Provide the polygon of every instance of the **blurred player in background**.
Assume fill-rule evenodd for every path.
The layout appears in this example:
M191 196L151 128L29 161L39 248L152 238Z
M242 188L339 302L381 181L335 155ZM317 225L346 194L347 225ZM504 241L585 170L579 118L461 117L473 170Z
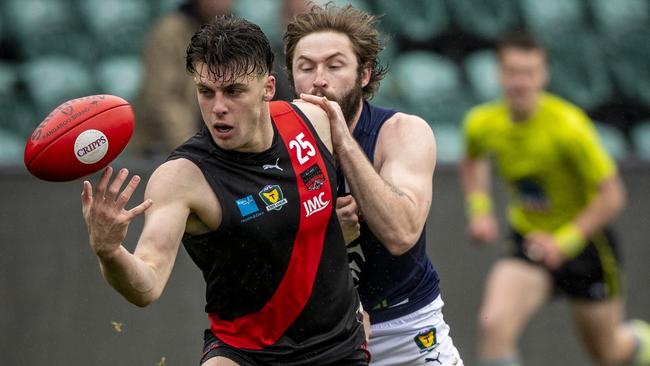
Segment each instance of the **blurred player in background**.
M196 89L192 76L186 73L184 54L191 36L198 30L200 26L219 14L229 14L232 10L232 0L184 0L178 9L162 17L153 27L147 38L147 43L143 51L143 74L141 87L134 105L135 118L137 122L135 126L135 137L132 141L130 148L137 155L146 157L155 156L165 156L175 148L195 134L202 123L200 112L196 99Z
M159 298L170 275L181 240L190 256L202 271L206 282L206 308L211 326L205 333L201 365L367 365L368 358L361 318L360 303L349 272L344 239L335 213L336 179L328 116L319 108L307 103L269 102L275 93L275 79L270 73L274 57L267 39L258 26L237 17L219 16L196 32L187 48L186 67L193 74L204 125L201 131L173 152L170 158L155 170L147 185L144 202L129 211L124 208L139 182L139 177L134 176L120 193L129 172L123 168L111 182L112 169L107 168L94 191L89 181L84 182L82 205L92 247L99 259L101 269L106 281L132 303L144 307ZM146 211L143 229L134 252L130 253L123 245L129 222Z
M497 48L504 99L476 107L468 113L465 123L466 156L461 165L461 176L466 198L470 237L477 243L493 242L499 238L497 221L491 209L489 156L493 158L501 175L509 185L512 194L508 215L514 246L513 255L497 261L488 277L479 318L479 357L483 366L520 366L517 350L517 340L531 316L558 291L568 296L578 331L589 353L599 365L650 365L650 326L641 320L623 324L624 308L622 297L619 249L609 227L612 221L624 207L625 195L615 164L599 142L594 126L582 110L556 96L543 92L548 79L547 56L543 47L525 32L516 32L504 38Z
M436 159L436 148L434 136L428 124L420 117L374 106L367 102L376 91L386 71L379 65L378 54L382 48L373 16L349 6L341 8L328 5L324 8L316 6L306 13L299 15L288 26L284 36L287 70L297 93L314 94L302 98L322 106L330 115L348 123L333 124L332 139L339 165L338 215L347 238L357 237L360 224L360 236L348 248L351 268L364 308L368 312L372 326L369 345L373 365L424 365L432 362L444 365L463 365L449 334L449 327L443 319L438 275L427 256L424 229L432 198L432 181ZM341 109L335 109L333 101L339 102Z

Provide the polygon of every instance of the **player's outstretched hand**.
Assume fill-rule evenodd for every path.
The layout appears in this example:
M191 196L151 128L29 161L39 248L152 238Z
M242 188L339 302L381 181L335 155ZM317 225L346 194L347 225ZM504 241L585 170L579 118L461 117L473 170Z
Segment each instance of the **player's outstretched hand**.
M360 236L359 210L355 200L351 195L347 196L339 197L336 201L336 212L342 230L346 245L350 243Z
M81 196L83 216L89 232L90 246L100 258L109 257L118 250L126 236L128 226L135 217L141 214L152 205L152 200L146 200L137 206L129 210L124 209L127 203L140 182L140 177L136 175L132 177L125 188L119 193L129 174L128 169L121 169L113 181L109 184L113 171L109 165L104 171L94 191L90 182L85 180Z

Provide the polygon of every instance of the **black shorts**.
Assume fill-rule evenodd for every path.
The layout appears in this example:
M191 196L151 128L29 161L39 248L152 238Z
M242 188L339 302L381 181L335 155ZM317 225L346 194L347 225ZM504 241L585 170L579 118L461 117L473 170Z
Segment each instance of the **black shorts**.
M227 358L237 363L242 366L262 366L272 364L268 361L253 352L235 348L228 345L223 342L214 335L211 330L206 329L204 333L204 343L203 354L200 363L201 365L209 359L220 356ZM365 340L357 350L351 350L347 356L342 356L342 358L334 360L330 363L315 363L309 359L304 362L292 362L291 365L296 366L308 365L311 366L368 366L370 359L370 353L368 352ZM288 365L288 363L282 362L282 359L273 364L282 365Z
M600 233L593 235L584 250L576 257L567 261L559 268L551 272L556 289L572 298L598 301L618 297L622 294L621 261L620 252L614 236L610 229L605 229ZM527 257L524 251L523 237L513 230L513 236L515 247L513 255L526 261L537 264Z

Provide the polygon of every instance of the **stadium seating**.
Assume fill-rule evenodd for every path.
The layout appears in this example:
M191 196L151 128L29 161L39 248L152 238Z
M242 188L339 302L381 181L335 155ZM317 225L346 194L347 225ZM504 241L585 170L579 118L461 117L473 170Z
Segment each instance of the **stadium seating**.
M76 15L75 7L70 7L66 0L6 0L0 4L6 23L6 30L14 39L13 43L17 46L17 52L24 58L37 57L43 54L65 53L81 58L93 55L93 49L78 26L79 22Z
M376 10L378 14L399 14L399 16L388 16L383 18L380 24L387 33L421 42L429 40L442 32L448 27L449 23L447 11L444 0L412 0L407 3L391 0L375 0Z
M447 3L455 24L457 24L463 32L477 37L495 40L507 31L516 27L519 23L519 13L517 0L501 0L497 1L489 0L449 0Z
M436 147L437 149L436 154L437 162L446 163L456 163L463 157L463 141L462 130L457 123L441 123L436 123L430 124L436 137Z
M629 150L622 131L613 126L604 123L596 122L595 124L600 140L604 147L611 155L616 160L623 160L628 157Z
M559 38L548 45L551 60L551 80L550 89L587 110L592 110L610 98L612 94L611 80L608 76L607 67L604 61L604 55L597 40L592 33L572 33Z
M133 101L140 85L142 70L142 66L141 59L135 55L124 55L107 58L98 63L95 71L98 93L116 95L121 97L128 101Z
M79 3L79 9L95 44L101 45L99 57L105 57L117 53L139 53L144 44L144 39L152 19L152 14L149 1L143 0L84 0Z
M283 29L280 24L281 2L274 0L240 0L233 2L234 13L259 25L262 30L264 31L271 43L281 42Z
M650 161L650 120L646 120L638 123L634 126L631 132L631 137L635 152L635 156L645 161Z
M501 90L498 78L498 65L495 52L491 50L478 51L466 57L464 61L464 68L468 82L474 96L479 102L483 102L501 97Z
M63 102L75 98L86 95L91 94L96 90L93 78L86 65L72 58L60 55L58 56L40 57L29 61L22 65L20 74L32 99L34 102L38 113L44 115Z
M590 1L596 29L604 36L613 37L639 29L647 29L650 25L650 3L646 0L628 0L622 1L600 0L592 0Z
M637 103L646 107L650 105L650 49L649 45L650 35L650 30L641 31L638 30L627 33L621 34L610 42L608 49L608 64L615 82L622 96L628 100Z
M537 35L542 39L548 42L555 41L560 37L576 31L582 30L587 27L586 2L582 0L520 0L522 14L526 25Z
M427 51L413 51L400 55L395 61L392 71L398 84L398 89L406 104L405 109L420 115L428 121L454 121L459 122L466 109L470 108L473 101L469 100L461 83L460 72L455 64L442 56Z

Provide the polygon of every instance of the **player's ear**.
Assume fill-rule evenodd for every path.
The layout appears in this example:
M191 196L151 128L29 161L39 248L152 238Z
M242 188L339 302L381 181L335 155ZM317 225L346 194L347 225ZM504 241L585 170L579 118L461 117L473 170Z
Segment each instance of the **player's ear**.
M271 101L273 98L275 94L276 88L276 80L274 76L272 75L268 75L265 82L264 87L264 92L263 97L264 101Z
M361 86L364 87L368 85L369 84L372 72L372 69L369 63L363 67L360 77Z

